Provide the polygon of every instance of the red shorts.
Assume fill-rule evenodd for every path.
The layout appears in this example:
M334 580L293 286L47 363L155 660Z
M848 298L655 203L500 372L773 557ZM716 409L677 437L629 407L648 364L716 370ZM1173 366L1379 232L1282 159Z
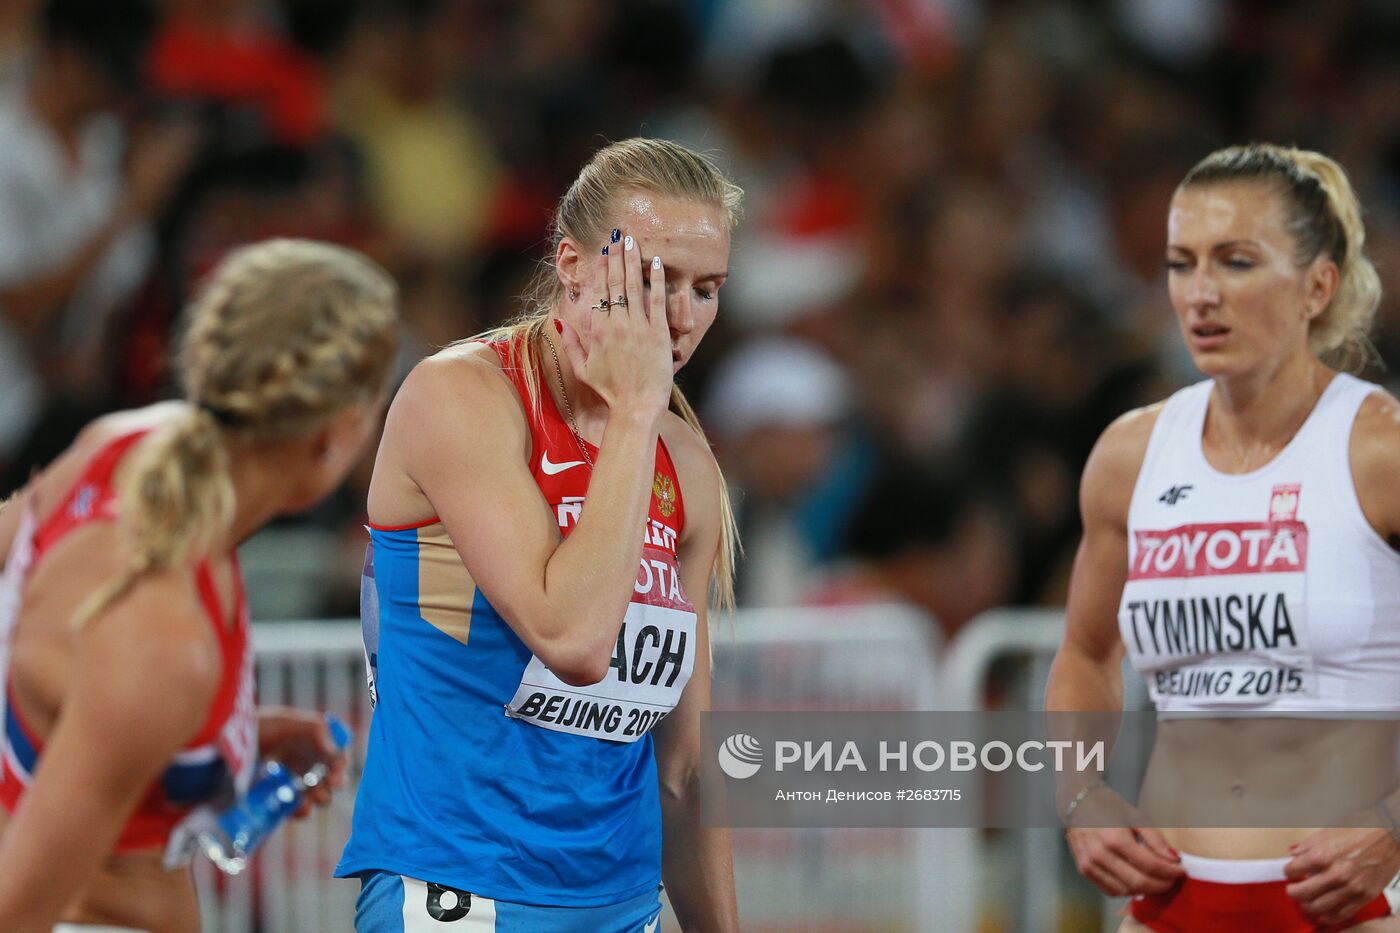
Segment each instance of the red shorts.
M1347 921L1337 925L1324 925L1309 917L1287 893L1282 870L1289 858L1245 861L1210 859L1182 854L1182 863L1188 875L1170 891L1162 894L1140 896L1131 902L1129 913L1136 921L1159 933L1256 933L1329 933L1348 929L1367 921L1392 915L1388 899L1381 893Z

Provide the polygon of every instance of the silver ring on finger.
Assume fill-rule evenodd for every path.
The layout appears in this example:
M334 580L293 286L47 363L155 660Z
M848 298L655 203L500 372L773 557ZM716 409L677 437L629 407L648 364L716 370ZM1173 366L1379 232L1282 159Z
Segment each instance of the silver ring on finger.
M593 310L605 313L609 312L613 303L605 298L599 300L597 304L590 306L590 309Z
M612 300L611 305L624 308L628 306L628 302L625 295L619 295L618 297Z

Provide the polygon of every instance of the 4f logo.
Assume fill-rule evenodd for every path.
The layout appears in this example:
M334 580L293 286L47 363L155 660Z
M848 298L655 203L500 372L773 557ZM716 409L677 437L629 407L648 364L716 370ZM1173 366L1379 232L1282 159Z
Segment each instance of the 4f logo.
M1185 498L1187 493L1194 486L1189 485L1175 486L1171 487L1159 497L1158 501L1170 506L1174 506L1179 501Z
M469 914L471 907L471 894L429 882L428 881L426 909L431 918L440 922L453 922L464 918Z

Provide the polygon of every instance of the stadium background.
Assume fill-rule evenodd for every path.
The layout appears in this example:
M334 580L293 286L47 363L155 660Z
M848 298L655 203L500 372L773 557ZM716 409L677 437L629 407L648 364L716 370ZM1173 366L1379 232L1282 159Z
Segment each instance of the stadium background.
M136 80L80 124L78 156L53 147L29 94L45 58L36 0L8 0L0 19L0 496L14 489L95 414L164 397L174 320L201 276L231 246L276 234L346 242L379 259L401 283L405 328L404 371L433 348L507 318L542 251L550 207L589 154L606 140L661 135L716 154L748 194L716 326L680 380L699 408L736 492L746 548L738 590L742 608L908 602L934 618L944 641L988 608L1061 605L1077 534L1077 473L1107 421L1196 378L1174 326L1163 275L1164 212L1174 185L1197 158L1223 143L1261 139L1321 148L1345 164L1367 210L1368 245L1386 289L1375 340L1382 359L1400 360L1400 8L1393 0L616 0L165 0ZM278 523L244 549L256 620L343 618L356 611L370 455L334 499L308 518ZM35 198L34 178L72 178ZM141 205L107 232L118 203Z

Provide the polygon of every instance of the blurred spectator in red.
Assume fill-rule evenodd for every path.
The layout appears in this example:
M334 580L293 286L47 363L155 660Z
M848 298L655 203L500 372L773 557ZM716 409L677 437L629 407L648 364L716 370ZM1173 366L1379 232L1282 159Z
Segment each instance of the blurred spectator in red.
M236 145L239 138L275 141L290 146L307 146L320 138L327 127L326 86L315 60L262 18L257 0L167 0L169 15L151 45L149 67L151 90L165 98L185 101L193 108L208 112L207 120L223 138L215 141L222 149Z
M86 421L86 406L102 406L105 374L114 361L105 349L112 318L145 276L152 256L148 225L184 174L199 140L194 128L184 124L163 126L128 143L119 115L138 91L142 59L156 15L146 0L45 0L39 12L36 46L24 74L0 101L0 322L0 464L22 444L51 407L83 409L75 420Z

